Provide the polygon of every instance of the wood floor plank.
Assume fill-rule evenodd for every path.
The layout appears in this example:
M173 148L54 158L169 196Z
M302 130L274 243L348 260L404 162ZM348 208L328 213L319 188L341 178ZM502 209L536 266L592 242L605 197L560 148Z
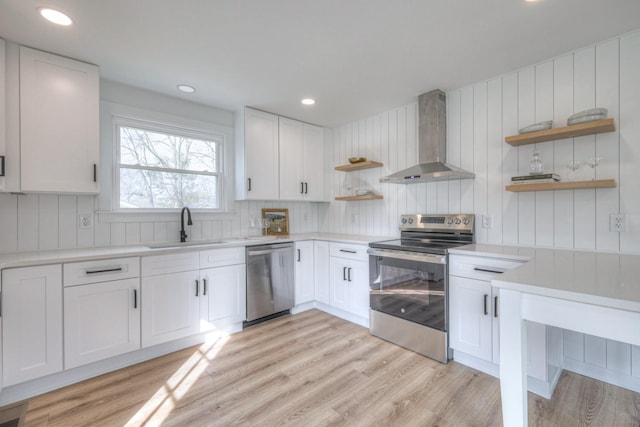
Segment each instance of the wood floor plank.
M31 399L25 426L164 426L446 426L501 426L499 380L452 361L444 365L372 336L366 329L317 310L312 310L250 327L241 332L126 368ZM583 425L627 427L640 425L640 394L564 371L551 401L529 394L530 425L561 427Z

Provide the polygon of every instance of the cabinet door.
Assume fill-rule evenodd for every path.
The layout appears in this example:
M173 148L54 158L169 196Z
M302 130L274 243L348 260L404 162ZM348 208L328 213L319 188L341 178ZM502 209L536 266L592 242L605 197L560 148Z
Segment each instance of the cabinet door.
M6 105L7 104L6 91L6 44L4 40L0 39L0 129L4 129L0 134L0 191L5 190L5 177L4 179L6 162L5 163L7 153L6 140L7 136Z
M140 305L139 282L138 277L122 280L68 287L64 288L64 330L65 368L67 369L104 359L135 350L140 348Z
M369 315L369 296L368 263L360 261L350 261L347 270L347 280L349 284L349 311L353 314L368 319Z
M300 241L295 244L296 253L295 274L295 304L297 305L312 301L314 300L314 246L313 241Z
M184 337L199 332L199 309L200 283L198 271L183 272L142 278L142 298L141 302L142 318L142 348Z
M330 277L329 254L329 242L323 241L314 241L314 289L315 299L320 302L327 304L330 304Z
M245 139L244 143L245 159L246 199L273 200L279 199L278 116L271 114L246 108L245 113Z
M339 258L331 257L330 262L330 305L342 310L347 311L349 310L349 283L347 279L347 271L349 267L345 261L345 260Z
M492 323L491 302L492 290L489 282L451 276L449 285L450 291L450 339L452 348L488 361L492 360Z
M287 200L302 200L305 196L305 184L303 174L304 167L303 144L303 123L298 121L279 117L279 143L280 175L280 199Z
M20 119L21 187L23 191L45 192L98 193L97 170L99 158L99 72L96 66L27 48L20 47Z
M303 134L304 148L302 164L304 165L302 169L302 179L305 184L304 193L304 200L313 201L324 201L324 131L322 127L307 124L303 124Z
M2 302L3 386L8 386L48 375L63 370L62 295L62 274L60 265L10 269L2 271Z
M202 287L201 310L201 317L205 324L201 329L207 329L213 326L212 323L216 322L223 325L241 322L246 319L246 268L245 264L234 265L201 270Z

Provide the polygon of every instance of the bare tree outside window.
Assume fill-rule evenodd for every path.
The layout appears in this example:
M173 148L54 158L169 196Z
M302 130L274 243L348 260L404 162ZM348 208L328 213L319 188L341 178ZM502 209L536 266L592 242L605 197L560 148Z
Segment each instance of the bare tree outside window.
M199 139L193 137L128 126L118 125L119 145L119 190L120 208L155 209L179 208L184 207L218 209L220 205L222 172L220 167L221 161L221 141Z

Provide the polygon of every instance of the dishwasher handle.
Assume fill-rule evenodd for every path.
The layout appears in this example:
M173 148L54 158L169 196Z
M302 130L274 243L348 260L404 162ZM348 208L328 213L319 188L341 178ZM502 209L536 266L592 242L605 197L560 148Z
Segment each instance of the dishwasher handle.
M271 254L279 252L285 252L289 251L292 247L293 246L285 246L287 247L282 247L272 248L254 251L248 250L247 253L248 256L255 256Z

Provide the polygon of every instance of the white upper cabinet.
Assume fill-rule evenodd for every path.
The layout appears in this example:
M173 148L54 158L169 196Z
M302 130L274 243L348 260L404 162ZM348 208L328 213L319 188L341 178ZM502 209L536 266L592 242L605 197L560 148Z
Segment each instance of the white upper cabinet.
M324 201L323 167L324 163L324 132L323 128L249 108L245 108L243 112L236 116L236 199L241 200L277 200Z
M96 194L100 191L97 180L99 161L99 72L96 66L6 42L6 91L6 144L0 139L0 155L5 155L6 176L0 179L0 191L25 192Z
M324 157L323 138L323 128L289 119L280 117L279 121L280 137L279 143L280 155L280 200L323 201L324 192L323 177L323 161Z
M0 39L0 127L3 131L0 134L0 191L4 189L5 185L4 174L5 176L6 141L6 132L4 131L6 128L6 93L5 89L6 79L6 66L5 62L6 52L6 44L4 40Z
M236 198L240 200L277 200L279 196L279 168L278 135L278 116L249 108L244 108L244 114L238 114L236 124L237 139L236 144Z
M96 66L27 48L20 47L20 121L21 191L38 192L98 193L97 170L99 159L99 72Z

